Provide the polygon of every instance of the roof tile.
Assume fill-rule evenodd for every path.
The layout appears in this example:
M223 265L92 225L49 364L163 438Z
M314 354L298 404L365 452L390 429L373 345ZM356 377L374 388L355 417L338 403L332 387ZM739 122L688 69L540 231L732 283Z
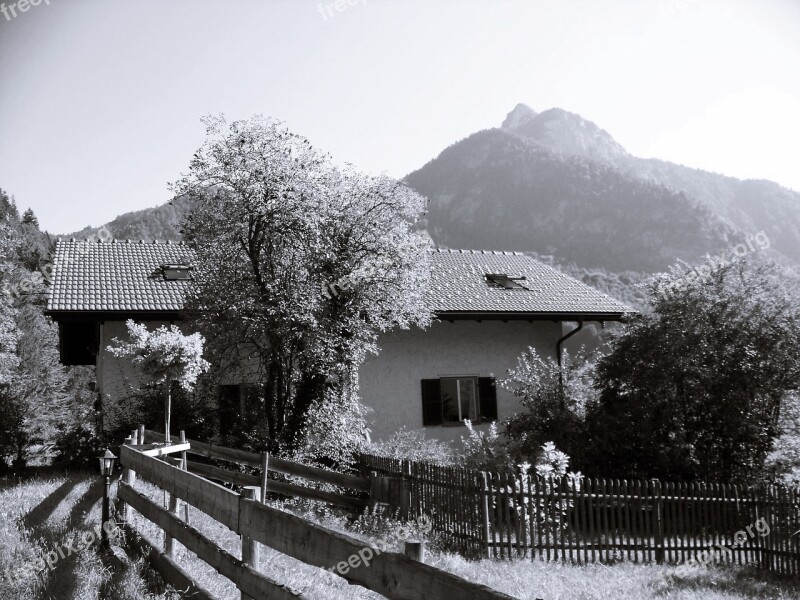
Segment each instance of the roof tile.
M460 250L435 250L431 257L431 281L426 297L434 313L502 313L562 315L583 314L616 316L631 311L630 307L585 284L522 253ZM57 241L48 310L52 312L71 311L103 312L126 311L152 311L175 312L181 310L192 281L181 280L168 281L155 274L162 264L195 262L195 255L191 248L181 243L116 242L80 241ZM486 282L485 274L501 274L524 277L527 290L510 290L491 286Z

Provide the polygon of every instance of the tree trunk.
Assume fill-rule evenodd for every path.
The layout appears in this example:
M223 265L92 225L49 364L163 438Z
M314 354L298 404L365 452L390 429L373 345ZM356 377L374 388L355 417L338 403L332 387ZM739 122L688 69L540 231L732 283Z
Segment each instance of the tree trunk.
M295 450L302 437L302 432L306 423L306 418L311 407L323 401L326 382L326 377L318 373L304 375L298 384L293 404L286 423L281 433L284 447L290 450Z

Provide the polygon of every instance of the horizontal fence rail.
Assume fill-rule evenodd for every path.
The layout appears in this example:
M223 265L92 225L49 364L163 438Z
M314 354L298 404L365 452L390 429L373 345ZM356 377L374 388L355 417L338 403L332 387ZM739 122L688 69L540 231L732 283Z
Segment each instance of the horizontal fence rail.
M287 588L262 574L235 557L206 538L198 531L148 498L123 482L118 491L119 498L178 541L221 574L234 582L241 591L254 598L274 598L278 600L302 600L307 597L291 591Z
M189 447L187 453L255 468L262 471L262 477L242 473L193 461L188 461L188 469L209 478L237 485L262 486L262 490L287 496L304 498L332 504L350 509L361 510L368 506L369 500L364 497L321 490L283 481L267 480L263 477L263 466L267 464L267 471L302 478L316 483L332 485L349 490L356 494L371 490L368 478L330 471L275 457L216 445L194 440L187 440ZM144 435L147 440L158 441L166 440L164 434L156 431L145 430ZM180 441L179 436L170 436L174 443Z
M470 582L400 554L374 551L370 563L353 566L353 557L363 556L366 545L362 541L309 522L299 517L238 494L200 476L138 451L135 446L123 445L120 449L120 460L123 467L140 478L154 484L210 516L241 536L249 543L259 543L313 566L327 568L340 564L350 564L351 568L338 573L351 583L360 585L392 600L415 600L422 597L437 600L513 600L509 596ZM163 508L124 482L120 482L119 497L122 502L164 530L165 534L180 542L219 572L232 580L245 595L255 598L302 598L221 549L171 511Z
M750 564L779 573L800 574L800 490L768 485L754 486L728 485L698 482L684 483L576 478L547 478L534 475L493 474L362 454L361 470L404 479L409 518L427 516L436 532L449 546L465 555L505 558L528 557L582 564L593 562L650 562L678 564L690 561Z

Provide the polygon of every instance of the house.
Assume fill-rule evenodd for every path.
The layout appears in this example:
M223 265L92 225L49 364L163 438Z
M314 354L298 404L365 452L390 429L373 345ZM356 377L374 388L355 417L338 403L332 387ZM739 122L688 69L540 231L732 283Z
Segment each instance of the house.
M519 409L519 401L496 385L497 378L505 376L507 370L516 366L518 357L531 345L541 356L558 358L560 345L586 322L621 321L632 309L601 292L525 254L509 252L438 250L432 253L430 283L426 298L436 318L429 328L392 331L379 338L381 353L366 360L359 372L360 391L367 405L375 410L369 416L373 440L385 439L402 426L426 429L427 436L445 440L459 439L463 434L463 420L485 423L510 416ZM565 333L565 323L576 323Z
M370 410L368 417L373 439L385 439L402 426L426 429L430 437L453 440L463 434L463 420L485 423L514 414L519 402L496 385L496 379L517 364L517 357L531 345L543 356L558 357L561 343L587 322L621 321L630 310L626 305L522 253L440 250L432 252L428 302L436 318L429 328L392 331L380 337L381 354L369 358L359 371L361 395ZM134 319L151 327L180 322L184 299L192 284L193 251L182 243L131 241L57 241L52 283L47 312L58 324L61 362L67 365L96 365L97 389L105 414L125 394L125 390L137 377L131 364L108 353L107 347L115 337L126 337L125 320ZM243 402L253 387L243 382L231 382L220 390L220 404ZM565 323L576 323L565 334Z

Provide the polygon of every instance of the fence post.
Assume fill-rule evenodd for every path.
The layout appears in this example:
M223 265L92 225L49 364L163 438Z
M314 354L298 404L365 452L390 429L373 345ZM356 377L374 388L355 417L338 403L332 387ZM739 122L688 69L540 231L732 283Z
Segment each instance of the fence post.
M425 545L423 541L405 541L405 548L404 552L407 557L417 562L424 563L425 561Z
M268 482L269 452L264 451L262 455L262 462L261 469L262 467L261 480L261 499L262 503L266 503L266 498Z
M181 454L182 465L181 467L183 471L188 471L188 460L186 451L182 451ZM184 519L187 524L189 523L189 506L190 506L188 502L184 502ZM185 431L181 430L179 434L180 443L182 444L186 443L186 438Z
M379 479L378 472L373 470L374 471L370 471L369 478L370 485L369 496L369 505L371 509L375 507L376 503L379 502L379 498L383 500L380 495L380 483Z
M480 501L481 502L480 506L482 514L483 526L483 538L484 554L486 558L490 558L490 530L489 507L489 488L487 472L483 471L480 473L482 480L482 487Z
M762 509L759 514L758 508L760 503L756 502L756 522L762 517L767 523L771 522L769 489L767 484L761 484L758 488L761 498ZM769 569L771 564L768 548L764 543L765 538L757 535L754 539L758 548L758 563L760 568L765 569Z
M258 571L260 558L260 547L259 543L255 541L248 536L242 534L242 549L241 554L243 562ZM260 495L261 491L260 487L256 486L246 486L242 488L241 498L246 499L253 500L257 502L261 501ZM255 600L242 592L241 600Z
M118 511L121 521L127 521L128 513L128 509L127 504L118 500ZM123 466L122 475L122 480L126 483L130 485L131 481L131 470ZM133 435L132 435L125 438L123 445L129 446L133 445Z
M165 532L164 542L165 554L169 559L174 559L174 539ZM173 494L169 494L169 512L177 516L179 513L179 499ZM180 458L176 458L168 457L166 461L181 469L184 469L184 461Z
M656 529L655 533L656 553L656 558L657 564L663 564L664 560L664 534L663 511L663 503L661 485L660 480L654 479L652 481L655 503L655 521Z
M412 464L410 460L401 462L401 471L403 475L403 479L404 483L402 491L403 495L402 499L402 503L408 519L421 516L419 513L420 508L418 504L412 508L411 498L412 496Z

